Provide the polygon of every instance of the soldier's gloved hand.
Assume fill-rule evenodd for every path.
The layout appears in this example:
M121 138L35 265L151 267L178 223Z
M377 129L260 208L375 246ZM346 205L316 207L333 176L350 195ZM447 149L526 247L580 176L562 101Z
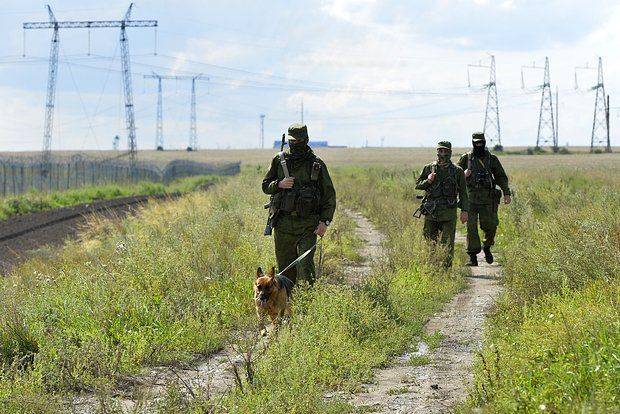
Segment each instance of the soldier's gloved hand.
M314 230L314 234L318 235L319 237L323 237L327 229L327 225L324 222L320 221L315 231Z
M428 177L427 178L429 182L433 182L436 176L436 173L432 172L428 175Z
M468 212L466 211L461 211L460 218L461 223L465 224L468 220Z
M465 177L467 178L471 176L472 172L469 168L465 170L464 173Z
M507 205L511 203L511 196L509 195L504 195L504 204Z
M284 178L284 179L278 182L278 187L282 189L289 189L293 187L294 181L294 177L287 177L289 178Z

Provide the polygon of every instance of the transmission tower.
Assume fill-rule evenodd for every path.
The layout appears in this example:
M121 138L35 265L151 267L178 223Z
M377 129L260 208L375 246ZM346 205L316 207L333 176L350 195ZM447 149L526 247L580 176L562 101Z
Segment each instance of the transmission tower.
M602 58L598 57L598 69L597 84L592 89L596 90L595 105L592 130L590 152L594 152L595 148L601 145L605 145L605 152L611 152L610 137L609 133L608 118L608 98L605 94L604 82L603 75Z
M163 103L162 92L162 80L191 81L191 88L190 121L188 151L192 151L197 149L197 133L196 98L196 80L209 80L209 78L205 77L201 74L192 76L167 76L154 73L150 75L144 75L144 78L157 79L158 81L158 96L157 119L157 126L156 137L157 149L160 145L163 149L163 126L162 107Z
M487 95L485 113L485 117L483 131L484 131L486 140L496 148L498 149L502 149L499 111L499 107L496 80L496 75L495 56L491 54L491 60L489 65L482 65L481 63L468 65L467 69L468 87L471 87L470 68L485 68L489 69L489 82L483 86L487 91Z
M524 74L523 69L540 69L544 70L543 84L538 87L542 91L541 98L538 128L536 144L536 148L540 149L543 144L549 144L554 152L558 152L558 145L555 120L554 119L553 101L552 97L550 79L549 59L545 56L545 67L540 67L535 65L529 66L522 66L521 70L522 88L525 89Z
M56 85L58 65L59 29L76 29L85 28L89 30L95 28L120 28L120 38L122 69L125 99L126 124L128 135L128 141L130 160L133 167L135 162L136 148L135 119L133 101L131 78L129 48L126 27L157 27L158 23L156 20L130 20L133 4L132 2L122 20L116 21L57 21L49 5L47 7L50 22L29 22L23 23L23 29L53 29L48 75L46 109L44 133L43 156L44 162L49 162L51 155L51 146Z
M264 149L264 124L265 114L261 114L260 117L260 148L263 149Z
M591 138L590 152L594 152L596 147L605 146L605 152L611 152L609 128L607 119L609 110L608 98L605 94L602 61L602 57L598 57L598 68L591 67L588 63L584 66L575 67L575 89L579 90L578 75L578 71L585 70L597 70L598 74L597 79L597 83L588 89L592 91L596 91Z

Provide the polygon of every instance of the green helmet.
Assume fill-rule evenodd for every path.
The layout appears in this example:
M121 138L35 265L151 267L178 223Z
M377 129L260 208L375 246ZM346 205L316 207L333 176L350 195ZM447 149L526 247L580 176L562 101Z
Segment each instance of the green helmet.
M451 142L447 141L439 141L437 145L437 149L438 149L442 148L447 149L451 151L452 149L452 147Z
M309 138L306 125L296 123L289 126L288 131L288 138L289 144L294 144L299 143L308 142Z

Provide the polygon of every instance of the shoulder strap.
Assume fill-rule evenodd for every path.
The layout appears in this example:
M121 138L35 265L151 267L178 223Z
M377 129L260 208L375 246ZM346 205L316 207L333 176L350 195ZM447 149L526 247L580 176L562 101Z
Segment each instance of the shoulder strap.
M438 162L433 162L431 165L431 171L432 173L436 173L437 163Z
M278 153L280 164L283 170L285 178L289 178L290 176L286 160L285 153L286 152L282 151Z

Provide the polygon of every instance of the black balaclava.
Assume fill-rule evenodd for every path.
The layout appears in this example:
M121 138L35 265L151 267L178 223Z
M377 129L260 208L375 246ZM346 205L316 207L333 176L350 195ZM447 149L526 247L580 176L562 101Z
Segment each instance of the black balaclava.
M289 127L288 132L288 141L290 153L292 159L300 159L304 158L308 155L311 150L309 146L308 147L309 138L306 125L298 124L294 124Z
M472 136L473 154L474 156L481 157L485 154L486 146L485 148L486 143L484 133L474 133Z

